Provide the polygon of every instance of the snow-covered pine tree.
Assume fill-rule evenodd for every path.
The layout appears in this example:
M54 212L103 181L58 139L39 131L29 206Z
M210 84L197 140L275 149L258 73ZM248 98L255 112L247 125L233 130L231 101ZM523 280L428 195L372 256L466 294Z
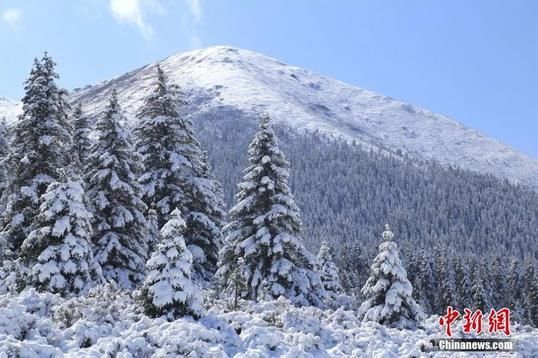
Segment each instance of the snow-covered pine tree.
M331 249L326 241L323 241L320 247L319 252L317 257L318 261L318 271L320 274L321 279L329 300L333 301L337 299L337 297L343 293L337 266L335 264L332 259Z
M472 285L471 276L469 272L469 265L467 261L462 257L456 257L455 262L454 274L455 280L457 284L456 301L453 306L460 311L463 312L464 308L468 308L472 307L472 296L471 291Z
M183 234L185 230L185 223L179 210L175 209L170 215L170 219L161 230L161 240L156 249L147 263L147 269L148 273L142 288L143 305L147 314L152 317L166 316L171 321L187 314L198 318L202 313L202 295L191 279L192 256L185 244Z
M243 258L239 257L233 271L230 275L230 278L228 283L228 287L225 288L225 291L229 293L231 303L231 309L236 311L239 307L239 299L244 296L247 286L245 280L245 276L243 272L244 267L245 267Z
M219 252L223 245L222 232L224 213L223 193L221 184L211 173L211 169L206 152L198 151L200 160L194 167L194 175L188 178L186 194L186 228L185 235L187 246L193 255L194 277L197 282L208 282L212 280L216 271L219 257ZM198 149L199 145L192 135L192 125L191 121L186 121L186 129Z
M61 294L65 296L71 293L77 294L86 290L94 283L101 281L101 268L94 259L91 246L91 214L87 211L83 201L84 191L79 181L68 181L64 183L56 182L50 184L46 192L40 199L40 211L35 220L34 229L25 240L21 247L21 254L31 271L28 284L32 285L40 290Z
M224 229L227 234L225 245L221 252L221 262L218 274L223 281L224 287L229 287L231 274L236 271L239 257L243 259L244 265L241 269L245 276L247 287L243 298L254 300L273 299L283 295L296 304L324 306L323 300L326 296L319 273L315 272L315 257L306 250L300 238L301 226L299 211L288 186L289 166L278 146L274 132L269 122L269 118L266 116L261 119L260 129L249 147L249 165L245 170L243 181L238 186L237 203L230 211L231 222Z
M161 68L157 65L157 78L154 90L146 97L137 114L138 123L134 131L136 142L136 148L142 157L145 169L139 179L143 189L143 198L148 208L154 208L158 213L158 229L160 230L169 219L169 215L175 207L179 207L186 201L183 189L186 174L184 168L192 166L188 159L180 153L184 144L183 124L178 109L178 104L186 104L185 100L179 94L176 87L168 84L167 78Z
M525 321L529 324L538 327L538 278L535 272L535 268L533 262L530 260L526 260L525 265L525 272L523 277L524 295Z
M423 318L423 313L421 308L412 297L413 288L407 277L406 272L399 257L398 246L393 240L394 235L390 229L389 225L386 225L382 236L384 241L379 247L379 253L372 263L371 270L371 274L362 290L363 294L367 299L361 305L359 309L359 316L364 322L369 321L374 321L387 326L405 329L414 329L419 325L419 321Z
M518 322L521 322L525 315L523 304L524 299L523 294L523 288L521 283L523 280L521 270L521 261L518 259L512 259L507 272L508 276L506 280L509 304L508 303L508 308L511 310L513 319Z
M500 254L494 254L493 259L496 264L489 268L491 280L491 302L493 307L506 307L510 304L508 298L510 294L507 287L507 276L508 274L506 268L508 267L508 263Z
M133 148L129 132L122 125L124 118L118 103L116 91L114 91L106 111L98 120L96 124L96 142L92 145L86 172L86 180L88 187L88 202L94 216L93 223L94 232L92 240L95 245L95 257L102 267L105 278L114 280L122 287L129 288L143 280L145 264L148 256L150 238L148 225L143 213L147 210L141 198L141 188L137 181L136 174L141 171L141 159Z
M0 121L0 212L4 211L5 204L4 200L3 193L7 185L8 176L7 175L8 173L5 161L8 155L9 149L9 135L7 125L4 117Z
M223 213L222 189L219 182L211 175L207 159L194 136L191 123L180 111L178 107L186 105L186 100L175 85L171 85L161 68L157 65L157 79L154 91L149 94L137 115L139 121L135 133L137 137L137 149L144 159L145 172L139 178L144 190L144 199L148 207L155 207L158 212L158 224L159 229L168 221L171 210L175 207L180 207L186 221L186 230L184 234L187 246L193 255L194 261L193 277L198 281L209 281L213 277L218 259L218 251L222 245L221 232Z
M454 268L451 257L455 254L445 247L443 247L435 251L436 257L436 264L438 283L438 308L446 310L446 307L450 306L454 307L457 303L456 296L457 291L454 273Z
M2 216L2 235L7 242L12 253L17 254L23 241L32 229L32 220L37 214L39 203L39 198L46 190L49 184L58 179L57 169L67 167L71 161L71 136L68 118L69 106L65 98L66 92L56 85L55 80L59 77L54 68L56 63L45 53L41 60L35 59L33 67L28 78L25 83L25 94L22 100L23 106L23 111L14 127L10 150L5 162L10 172L9 178L5 192L7 204Z
M480 309L484 313L491 308L489 293L484 286L485 278L484 280L485 275L482 267L480 267L481 262L475 263L472 276L472 287L471 287L473 310Z
M431 256L425 249L421 250L419 255L421 264L418 274L418 279L419 285L415 288L420 292L415 296L419 297L418 302L427 314L431 314L437 312L437 304L436 293L437 279Z
M7 186L8 178L8 173L6 165L6 160L9 151L8 130L4 117L0 121L0 213L4 213L7 203L7 199L4 195L5 190ZM0 262L5 255L7 247L7 243L5 235L0 232ZM0 215L0 229L2 228L1 224L3 215Z
M83 113L82 108L80 103L77 104L73 113L72 119L73 127L73 144L75 155L81 165L84 165L90 153L91 141L89 136L91 131L91 127L90 122L87 116Z
M340 273L341 282L344 289L347 293L358 299L362 295L360 291L362 284L358 283L367 281L369 268L367 262L366 255L358 240L345 240L340 248L341 254L339 267L343 268Z

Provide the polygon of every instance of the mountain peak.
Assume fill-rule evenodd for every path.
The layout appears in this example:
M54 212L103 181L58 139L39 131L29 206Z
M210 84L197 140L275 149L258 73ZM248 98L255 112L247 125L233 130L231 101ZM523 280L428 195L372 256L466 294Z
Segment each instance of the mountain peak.
M238 112L246 114L245 118L253 119L266 112L278 123L299 131L318 131L324 135L339 139L358 142L365 148L380 149L389 153L401 153L420 160L435 160L443 164L456 166L483 173L487 173L538 188L538 160L531 158L492 138L439 114L293 66L255 52L228 46L215 46L173 55L159 62L171 81L179 85L189 97L193 118L217 117L222 118ZM98 113L106 106L106 98L114 88L118 90L120 102L129 116L133 117L147 93L151 90L155 76L155 64L150 64L111 80L71 92L72 99L81 102L85 111L92 116ZM255 125L253 121L244 125Z

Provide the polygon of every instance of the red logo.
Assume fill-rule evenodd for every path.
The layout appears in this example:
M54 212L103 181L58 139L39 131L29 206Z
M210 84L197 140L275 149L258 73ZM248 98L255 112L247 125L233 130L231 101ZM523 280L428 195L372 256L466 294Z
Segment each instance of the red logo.
M510 310L507 308L503 308L499 310L491 309L491 310L488 316L488 333L503 333L507 336L511 336L510 323ZM474 332L481 335L483 328L482 329L483 314L481 310L472 311L469 309L465 308L463 318L463 332L468 334ZM460 316L460 312L454 309L450 306L448 306L446 315L439 317L439 324L445 328L446 335L450 337L452 336L452 331L451 327Z
M500 331L504 332L505 335L509 336L511 335L510 326L510 310L507 308L503 308L495 312L495 309L491 309L488 319L488 323L489 327L488 331L491 333L496 333Z
M456 319L460 316L460 313L452 308L453 307L449 306L447 308L447 313L445 316L441 316L439 319L439 324L443 326L444 324L445 328L445 331L447 336L451 337L452 335L451 326Z
M474 312L466 308L464 310L465 313L463 317L464 318L463 331L465 333L471 333L471 331L475 331L478 335L482 333L482 323L483 315L480 309Z

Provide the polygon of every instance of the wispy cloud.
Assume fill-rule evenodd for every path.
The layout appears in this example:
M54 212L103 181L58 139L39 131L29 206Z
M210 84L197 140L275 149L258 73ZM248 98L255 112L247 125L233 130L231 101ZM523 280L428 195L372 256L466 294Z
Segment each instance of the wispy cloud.
M201 4L201 0L185 0L187 1L187 5L192 16L193 22L194 24L198 25L202 19L203 13L202 5Z
M199 27L203 17L203 9L202 5L201 0L185 0L187 7L189 11L190 18L189 22L190 26L190 41L192 46L197 48L202 46L202 42L199 33Z
M168 11L166 7L173 7L174 0L109 0L109 8L113 16L118 22L133 25L137 27L146 40L152 40L154 36L155 32L152 26L147 20L149 14L167 15ZM199 28L203 18L203 11L202 0L183 0L183 24L192 47L202 47L202 42L199 33Z
M138 27L143 36L148 40L152 39L154 33L153 29L144 19L141 1L139 0L110 0L110 9L114 17L120 22L133 24Z
M2 20L10 26L12 27L16 26L19 21L21 20L22 16L22 11L19 9L13 8L5 10L2 14Z

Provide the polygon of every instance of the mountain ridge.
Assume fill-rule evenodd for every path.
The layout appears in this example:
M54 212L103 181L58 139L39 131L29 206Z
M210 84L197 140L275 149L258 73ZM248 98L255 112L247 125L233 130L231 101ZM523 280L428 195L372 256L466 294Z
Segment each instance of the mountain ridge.
M538 160L520 152L501 142L487 136L456 121L428 110L309 71L251 51L227 46L217 46L173 55L159 62L172 81L178 84L186 93L191 104L189 111L197 118L202 113L225 113L237 111L247 113L254 118L263 113L269 114L276 122L300 131L316 131L335 138L358 142L366 149L379 149L391 153L406 154L417 160L435 160L442 164L494 175L501 178L538 189ZM107 81L71 91L70 95L72 100L81 102L85 111L92 116L103 110L107 96L114 88L118 89L120 102L128 116L132 118L152 85L155 74L155 64L149 64ZM3 108L0 103L0 117Z

